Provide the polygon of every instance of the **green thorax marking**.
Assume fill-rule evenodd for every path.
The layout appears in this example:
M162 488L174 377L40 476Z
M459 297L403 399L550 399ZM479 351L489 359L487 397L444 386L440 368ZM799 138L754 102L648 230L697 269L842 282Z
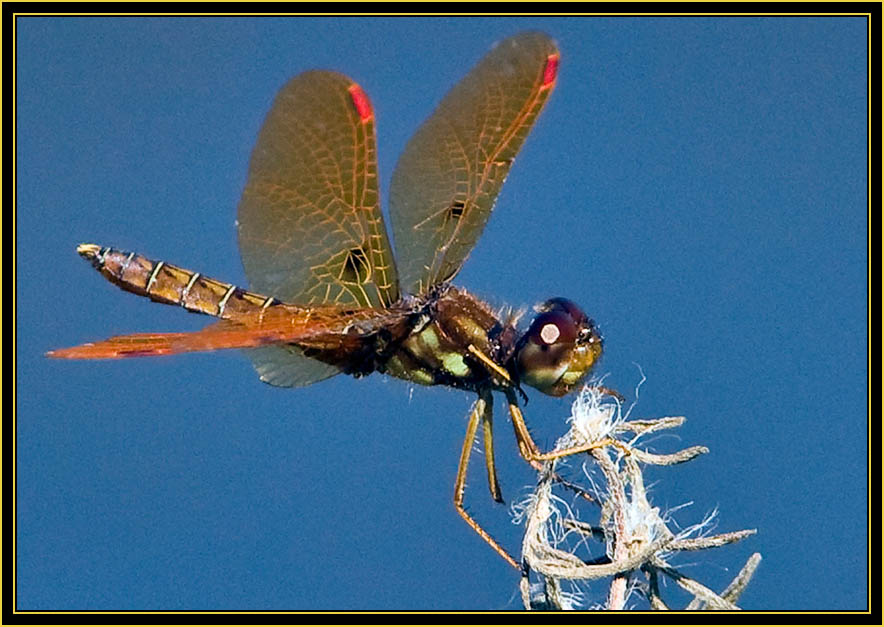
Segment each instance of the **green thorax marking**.
M488 334L495 330L499 332L501 324L488 306L466 292L452 287L446 289L436 296L429 297L426 320L416 326L384 365L383 371L390 375L423 385L447 385L458 388L473 389L487 384L489 377L485 367L470 354L468 347L472 345L491 357L495 354L494 345Z

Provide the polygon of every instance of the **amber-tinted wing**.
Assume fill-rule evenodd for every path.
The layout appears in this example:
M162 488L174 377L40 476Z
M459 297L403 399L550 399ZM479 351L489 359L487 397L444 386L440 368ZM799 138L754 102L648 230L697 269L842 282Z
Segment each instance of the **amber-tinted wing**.
M398 163L392 179L390 207L394 240L397 249L399 274L403 290L421 294L434 284L453 278L479 238L514 159L554 86L558 65L559 54L553 41L543 33L527 32L507 39L500 43L459 83L448 93L435 111L410 140Z
M395 301L399 295L394 261L379 204L374 120L370 102L359 86L341 74L312 70L290 80L278 94L262 128L251 158L248 179L238 210L239 243L245 270L253 289L290 303L383 307ZM339 371L333 366L304 357L299 347L279 345L247 351L263 381L278 386L302 386L333 376Z
M335 306L302 308L293 306L278 306L263 310L251 312L219 321L199 331L179 333L143 333L112 337L106 340L48 352L46 356L63 359L114 359L118 358L158 356L182 353L242 348L276 348L278 344L296 343L301 347L347 356L380 329L394 328L407 329L406 321L410 311L406 309L372 309L344 310Z
M291 79L279 92L265 120L251 157L248 178L238 209L239 244L246 274L253 289L289 303L385 307L399 298L394 262L379 203L374 120L370 102L359 86L343 75L326 71L310 71Z

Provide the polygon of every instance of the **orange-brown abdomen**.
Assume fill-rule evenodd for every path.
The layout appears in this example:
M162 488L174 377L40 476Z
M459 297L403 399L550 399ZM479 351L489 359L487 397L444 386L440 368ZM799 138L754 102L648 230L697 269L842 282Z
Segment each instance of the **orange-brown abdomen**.
M106 279L125 290L161 303L179 305L190 311L225 318L267 307L276 302L273 298L247 291L228 283L221 282L161 261L154 261L138 254L92 244L84 244L77 247L77 252L91 263Z

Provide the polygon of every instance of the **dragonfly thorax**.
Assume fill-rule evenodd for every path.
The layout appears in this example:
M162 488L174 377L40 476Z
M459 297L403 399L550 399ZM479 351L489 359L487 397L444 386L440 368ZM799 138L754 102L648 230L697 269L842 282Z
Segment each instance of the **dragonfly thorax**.
M537 315L520 338L511 318L501 319L489 306L465 290L444 284L432 290L414 311L410 333L377 363L377 370L421 385L443 385L470 390L511 388L525 383L546 394L561 396L571 391L582 381L598 360L602 351L602 339L595 325L575 303L562 298L549 299L537 307Z
M443 283L421 298L421 305L412 317L413 325L409 334L377 370L420 385L443 385L470 390L499 387L507 380L494 376L485 362L476 355L477 351L504 370L515 348L513 327L507 322L502 322L488 305L466 291Z

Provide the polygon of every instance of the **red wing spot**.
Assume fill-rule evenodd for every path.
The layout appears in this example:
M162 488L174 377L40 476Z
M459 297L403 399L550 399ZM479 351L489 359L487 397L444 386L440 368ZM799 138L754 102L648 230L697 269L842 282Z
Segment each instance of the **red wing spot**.
M543 81L541 87L541 89L551 87L556 80L559 62L559 54L548 55L546 64L543 73Z
M364 122L373 117L373 111L370 101L365 93L358 84L352 84L348 90L354 105L361 120Z

